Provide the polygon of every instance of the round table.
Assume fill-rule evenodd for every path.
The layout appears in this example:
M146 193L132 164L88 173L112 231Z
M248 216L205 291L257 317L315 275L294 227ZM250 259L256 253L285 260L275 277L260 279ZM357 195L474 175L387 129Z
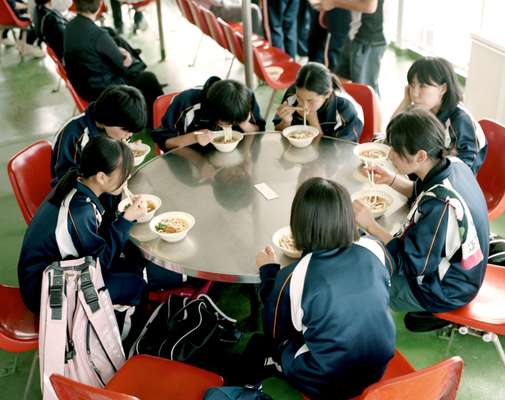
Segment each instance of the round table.
M203 151L187 147L178 149L162 155L141 166L130 180L129 187L132 192L155 194L161 198L162 205L158 212L173 211L187 211L195 217L196 223L182 242L168 243L149 230L149 224L136 224L129 235L147 259L165 268L199 278L228 282L258 283L259 275L255 263L255 254L266 245L271 244L272 236L279 228L289 225L291 203L300 184L311 177L319 176L334 180L346 187L352 195L369 184L358 172L360 162L353 154L353 143L327 137L323 137L304 149L295 148L277 132L246 135L236 150L230 153L218 153L210 143ZM407 212L404 207L391 215L380 218L380 223L391 232L397 231ZM253 186L259 183L265 183L279 196L269 201ZM280 263L287 264L294 261L277 252Z

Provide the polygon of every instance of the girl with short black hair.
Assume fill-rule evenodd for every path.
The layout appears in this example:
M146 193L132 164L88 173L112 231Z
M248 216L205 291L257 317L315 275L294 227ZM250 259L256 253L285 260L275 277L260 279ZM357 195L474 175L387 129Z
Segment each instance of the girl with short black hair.
M396 268L392 278L391 297L391 306L394 310L416 312L444 312L464 306L474 298L482 283L487 263L489 230L486 201L471 169L456 157L446 157L444 125L430 112L419 107L399 114L391 120L387 128L387 141L391 146L389 157L400 173L395 174L380 167L374 167L375 183L388 185L411 199L412 207L402 228L393 236L379 225L365 205L358 201L353 204L357 221L366 231L383 241L395 261ZM417 179L413 182L403 175L414 175Z
M28 308L34 312L39 311L41 285L43 271L52 262L89 256L99 258L104 280L114 304L139 304L146 285L138 266L125 259L119 257L129 238L129 232L135 221L147 213L147 204L139 197L135 197L132 205L107 226L101 225L104 209L98 197L105 193L115 195L119 194L133 170L133 155L127 145L104 135L100 135L91 139L84 149L79 167L70 169L60 180L57 185L40 206L29 225L24 238L18 265L18 273L21 295Z
M462 103L463 97L461 89L457 81L457 77L453 67L447 60L439 57L424 57L414 62L407 73L408 84L405 89L404 97L394 114L395 115L414 106L421 107L434 113L445 128L444 145L452 155L456 155L468 165L472 170L476 174L483 163L487 152L487 141L481 128Z
M302 125L304 120L304 113L306 113L306 123L318 129L321 134L351 141L358 142L361 135L364 123L363 109L350 95L346 93L337 77L330 72L324 65L314 62L309 62L299 70L295 84L287 90L274 118L273 123L278 131L293 125Z
M296 194L292 204L290 225L297 248L302 251L302 259L281 269L272 248L268 246L257 255L256 263L260 271L261 283L260 294L264 309L264 331L271 341L274 359L281 365L283 374L289 382L311 398L323 398L346 399L360 394L364 388L380 379L388 362L394 354L395 328L389 310L389 283L392 266L386 251L377 241L366 237L359 238L353 214L350 196L344 187L332 181L321 178L311 178L302 184Z
M162 119L161 128L152 130L153 139L163 151L173 148L199 143L202 147L208 145L212 137L212 131L220 130L231 125L234 131L249 132L263 131L265 127L265 122L261 115L260 109L253 92L241 83L233 80L224 80L212 75L201 88L188 89L178 94L173 100Z

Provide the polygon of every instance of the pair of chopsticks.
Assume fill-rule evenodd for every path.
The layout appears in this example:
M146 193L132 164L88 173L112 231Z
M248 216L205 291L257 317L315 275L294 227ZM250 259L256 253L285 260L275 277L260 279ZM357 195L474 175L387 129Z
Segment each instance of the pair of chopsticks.
M367 160L365 160L365 167L367 174L368 179L373 189L374 185L375 187L374 174L373 163L370 164L371 168L372 169L369 169L369 165ZM378 195L374 194L371 200L371 203L374 204L377 202L377 196Z
M123 191L128 199L131 205L133 205L133 196L134 196L132 192L128 189L127 185L125 184L123 188Z

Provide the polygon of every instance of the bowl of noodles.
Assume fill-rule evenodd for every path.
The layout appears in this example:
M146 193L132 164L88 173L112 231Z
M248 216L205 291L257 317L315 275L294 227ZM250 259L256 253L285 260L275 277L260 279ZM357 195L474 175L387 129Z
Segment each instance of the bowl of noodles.
M287 138L291 145L298 148L303 148L309 146L312 142L315 137L319 135L319 131L317 128L307 125L294 125L283 129L282 134L285 138Z
M161 199L155 195L147 194L140 194L141 198L147 202L147 214L143 217L137 220L138 223L144 223L148 222L152 219L156 212L160 207L162 203ZM130 199L126 198L119 203L118 208L119 212L124 212L127 208L131 206Z
M360 201L369 208L374 218L378 218L383 215L393 205L394 201L393 197L385 191L377 188L369 188L354 194L352 197L353 200L358 200Z
M218 151L228 153L226 152L231 152L236 149L238 143L242 140L244 135L240 132L236 131L232 131L231 139L226 140L224 132L221 131L214 134L213 138L212 138L211 142Z
M134 142L128 144L133 154L134 158L134 166L137 166L141 164L144 160L147 155L150 151L151 150L150 146L144 143L140 142Z
M153 218L149 225L150 229L155 233L163 240L167 242L177 242L183 240L187 235L189 231L195 224L195 219L191 214L180 211L175 211L171 212L165 212Z
M353 152L361 161L365 165L369 166L376 165L380 164L388 158L390 147L382 143L370 142L359 144L354 147Z
M287 257L297 259L301 257L302 253L301 251L297 249L289 226L287 226L282 228L275 232L272 238L272 241L276 247L282 251Z

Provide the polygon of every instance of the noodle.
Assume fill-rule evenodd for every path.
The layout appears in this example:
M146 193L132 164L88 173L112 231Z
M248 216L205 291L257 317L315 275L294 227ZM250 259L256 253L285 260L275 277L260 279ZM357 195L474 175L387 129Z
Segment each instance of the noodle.
M188 221L182 218L172 217L173 218L162 219L155 227L156 231L162 233L167 233L171 234L175 233L179 233L189 228L189 225Z
M370 150L366 150L360 153L360 157L372 159L383 159L387 157L387 153L385 151L376 149L372 149Z
M286 250L290 252L295 252L299 250L296 247L294 239L291 234L291 233L282 236L279 240L279 247Z

